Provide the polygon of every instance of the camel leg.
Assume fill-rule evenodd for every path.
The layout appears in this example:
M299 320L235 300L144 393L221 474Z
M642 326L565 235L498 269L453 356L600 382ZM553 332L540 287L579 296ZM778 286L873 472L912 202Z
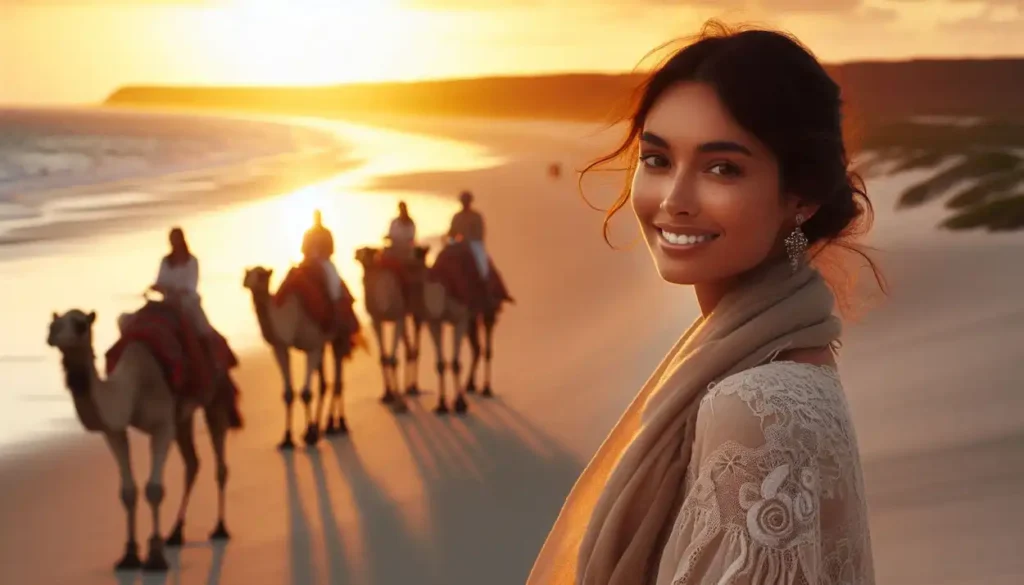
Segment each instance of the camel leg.
M223 411L205 410L204 412L210 436L215 458L216 470L216 478L218 489L218 519L216 527L208 537L212 540L228 540L230 536L225 525L225 518L226 500L225 493L228 476L228 469L226 461L226 439L229 427L229 421Z
M160 506L164 498L163 472L166 461L174 436L174 425L169 423L155 431L150 440L151 464L150 477L145 489L146 500L150 507L152 515L152 532L149 542L148 557L142 568L150 572L163 572L167 570L168 566L163 553L163 541L160 529Z
M343 379L344 371L343 360L336 346L332 351L332 355L334 362L334 372L335 374L333 394L331 403L332 407L329 411L329 419L332 413L336 416L335 434L347 434L348 430L345 417L344 399L343 392ZM332 425L334 421L332 418Z
M407 385L406 386L406 394L411 395L418 395L422 392L418 385L418 360L420 355L422 327L422 322L418 317L413 317L413 325L410 334L406 336L406 360L405 369Z
M465 336L468 323L467 319L459 319L453 325L452 350L451 368L452 370L452 382L456 398L454 404L454 409L456 413L463 414L467 412L468 408L468 404L465 399L464 387L461 381L461 364L460 357L462 345Z
M292 409L294 401L294 391L292 385L292 377L290 367L290 356L288 347L274 347L274 354L279 366L280 371L284 382L284 389L283 398L286 408L286 420L284 437L277 447L282 450L285 450L294 448L294 443L292 437Z
M198 473L199 462L194 443L194 428L193 419L194 413L190 413L186 419L177 423L175 437L183 462L185 470L184 489L175 525L170 536L166 540L165 545L177 547L184 543L183 531L189 499Z
M127 524L127 534L125 552L124 557L115 565L116 570L127 570L136 569L142 566L142 562L138 554L138 548L136 540L136 522L137 488L132 472L128 439L126 431L120 431L103 434L110 449L116 460L121 478L120 498L126 514Z
M484 348L484 386L482 390L482 396L489 397L493 395L491 382L493 347L493 334L496 321L496 314L486 314L484 318L485 343Z
M438 378L438 402L435 408L435 413L439 414L446 414L449 412L446 400L446 382L445 377L446 363L444 358L443 343L443 336L442 323L438 320L431 320L428 325L431 338L435 349L436 359L435 368Z
M388 366L390 359L386 349L383 324L381 320L375 318L373 321L373 326L378 345L378 350L380 358L382 377L384 385L384 393L381 398L381 402L388 403L393 400L393 395L389 379Z
M481 345L479 333L478 318L474 315L470 320L467 330L467 337L471 351L471 360L465 390L468 393L475 393L477 390L476 379L477 371L481 356Z
M392 384L390 386L394 391L393 399L390 406L393 412L398 413L406 412L408 408L402 393L398 389L398 380L397 355L399 342L406 336L405 316L396 320L394 334L391 340L391 344L389 356L389 364Z
M317 412L316 420L314 419L311 406L312 400L312 392L311 387L313 374L322 368L324 345L320 345L317 349L306 353L306 370L301 395L305 413L306 423L306 429L304 440L307 446L315 446L319 439L319 424L323 402L321 395L320 408Z
M320 389L319 402L317 408L316 422L319 425L321 421L322 411L325 400L327 401L327 410L328 414L326 423L324 427L324 435L330 435L334 433L334 423L331 415L333 404L333 397L328 394L328 386L325 373L326 367L326 359L321 359L318 375L320 382ZM325 346L324 356L327 350ZM334 374L337 375L337 369Z
M403 328L402 345L405 351L404 366L402 370L403 386L407 395L414 394L410 392L411 386L411 370L410 366L414 355L413 343L410 336L415 332L407 326ZM402 318L406 326L409 317L407 316Z

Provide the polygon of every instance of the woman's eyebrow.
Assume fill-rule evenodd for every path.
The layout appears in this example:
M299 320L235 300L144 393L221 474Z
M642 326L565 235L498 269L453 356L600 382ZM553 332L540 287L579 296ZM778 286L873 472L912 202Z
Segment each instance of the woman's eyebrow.
M699 153L715 153L726 152L742 154L748 156L753 156L752 150L740 143L729 140L717 140L700 144L696 147L695 151ZM653 146L666 149L671 149L668 141L652 132L645 131L640 135L640 140Z

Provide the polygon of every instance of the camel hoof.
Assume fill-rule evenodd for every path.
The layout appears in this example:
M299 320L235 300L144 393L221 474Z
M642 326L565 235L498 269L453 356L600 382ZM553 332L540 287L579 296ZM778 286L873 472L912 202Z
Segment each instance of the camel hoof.
M143 565L142 570L148 573L159 573L166 572L169 568L166 560L162 552L151 552L149 557Z
M339 417L337 420L336 435L347 435L349 432L346 421L344 417Z
M163 553L163 547L159 537L152 537L150 541L149 555L142 568L146 572L166 572L168 569L168 564Z
M216 527L213 532L209 535L210 540L217 541L225 541L230 539L230 535L226 529L223 521L219 521Z
M476 393L477 389L475 383L476 382L470 381L466 383L465 392L468 393Z
M449 409L447 405L444 401L440 401L437 405L434 410L435 414L441 415L445 415L449 413Z
M393 393L389 391L387 391L381 396L380 401L385 404L388 404L394 401L395 397Z
M183 530L183 524L180 522L176 524L174 529L165 541L165 546L178 547L184 545Z
M328 417L327 423L324 429L324 435L329 436L334 435L337 431L335 424L334 419Z
M290 433L286 433L282 441L278 445L278 449L282 451L289 451L294 449L295 445L293 441L292 437Z
M454 403L454 411L458 414L465 414L468 409L468 404L464 398L464 397L460 395L457 398Z
M491 387L488 383L488 385L485 385L481 393L482 396L487 397L491 397L493 396L493 392Z
M421 390L419 388L417 384L410 384L406 390L406 394L410 396L416 396L421 394Z
M115 566L115 570L119 571L126 570L135 570L142 567L142 562L138 554L137 546L135 542L129 542L126 547L126 551L124 556Z
M306 445L311 447L316 445L319 440L319 433L318 429L315 425L311 424L304 435L304 441Z

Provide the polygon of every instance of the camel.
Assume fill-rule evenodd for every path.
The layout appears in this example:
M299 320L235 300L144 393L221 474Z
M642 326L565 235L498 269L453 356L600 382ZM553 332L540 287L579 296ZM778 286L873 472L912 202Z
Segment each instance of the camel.
M284 437L277 447L282 450L291 450L295 445L292 436L292 408L295 394L292 384L290 349L296 349L306 354L306 370L300 395L305 408L306 431L303 438L307 446L315 446L319 439L327 387L323 364L326 345L331 344L335 378L324 431L326 435L347 434L348 428L345 417L343 390L343 360L350 358L354 347L362 343L358 332L340 330L335 334L323 330L314 318L308 314L297 294L290 294L280 306L274 302L270 289L270 280L274 270L262 267L255 267L245 271L243 286L250 290L256 314L263 337L272 348L282 376L284 385L283 397L286 407L286 421ZM313 372L318 372L320 380L320 393L314 419L311 411L312 394L311 385Z
M406 334L406 322L410 312L402 293L401 285L397 276L394 272L377 264L382 250L370 247L362 247L355 251L355 259L362 265L364 272L363 282L365 307L371 319L378 346L384 389L381 401L390 405L392 410L398 413L406 412L408 407L402 394L398 389L397 360L397 348L400 341L405 343L407 364L418 359L418 342L414 345ZM388 323L394 324L394 331L390 345L386 341L383 326ZM406 388L407 394L415 394L419 392L414 378Z
M115 567L119 570L141 568L147 571L162 572L168 569L163 546L180 546L183 541L184 520L189 499L197 475L199 462L195 451L193 421L195 410L202 406L216 459L218 492L218 522L210 537L213 541L229 539L224 519L225 505L225 488L228 475L225 452L226 432L242 427L230 385L218 384L216 394L207 405L180 399L172 390L158 360L144 343L131 343L126 346L115 368L105 380L96 371L92 335L97 313L73 309L62 315L53 312L46 343L61 352L66 384L71 393L78 416L87 431L102 433L117 462L121 478L121 500L127 516L127 540L125 554ZM130 426L150 436L151 468L144 494L153 515L148 557L144 563L140 560L136 538L137 486L132 472L127 431ZM185 485L174 530L165 543L161 537L159 509L165 494L163 472L172 441L176 442L184 461Z
M439 399L434 411L438 414L447 414L449 411L446 399L445 372L450 367L452 375L452 387L456 396L453 407L457 414L465 414L469 408L464 396L465 388L460 384L461 366L459 356L463 341L471 323L472 309L455 298L442 283L427 278L420 285L419 295L412 309L416 316L415 323L414 338L419 339L420 324L426 324L431 337L437 358L436 366L439 382ZM446 359L443 343L443 330L445 325L451 326L453 332L450 361ZM416 251L415 258L424 274L428 271L426 258L429 251L429 246L419 246ZM411 366L417 367L414 361Z

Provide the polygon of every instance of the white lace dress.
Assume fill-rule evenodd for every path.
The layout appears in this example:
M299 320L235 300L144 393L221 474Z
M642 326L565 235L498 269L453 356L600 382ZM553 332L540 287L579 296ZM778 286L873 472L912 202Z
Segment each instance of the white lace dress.
M658 582L680 585L873 585L874 579L862 475L856 439L838 374L828 367L781 361L763 365L731 376L712 387L700 405L693 455L687 474L687 495L673 528L674 550L664 550Z

